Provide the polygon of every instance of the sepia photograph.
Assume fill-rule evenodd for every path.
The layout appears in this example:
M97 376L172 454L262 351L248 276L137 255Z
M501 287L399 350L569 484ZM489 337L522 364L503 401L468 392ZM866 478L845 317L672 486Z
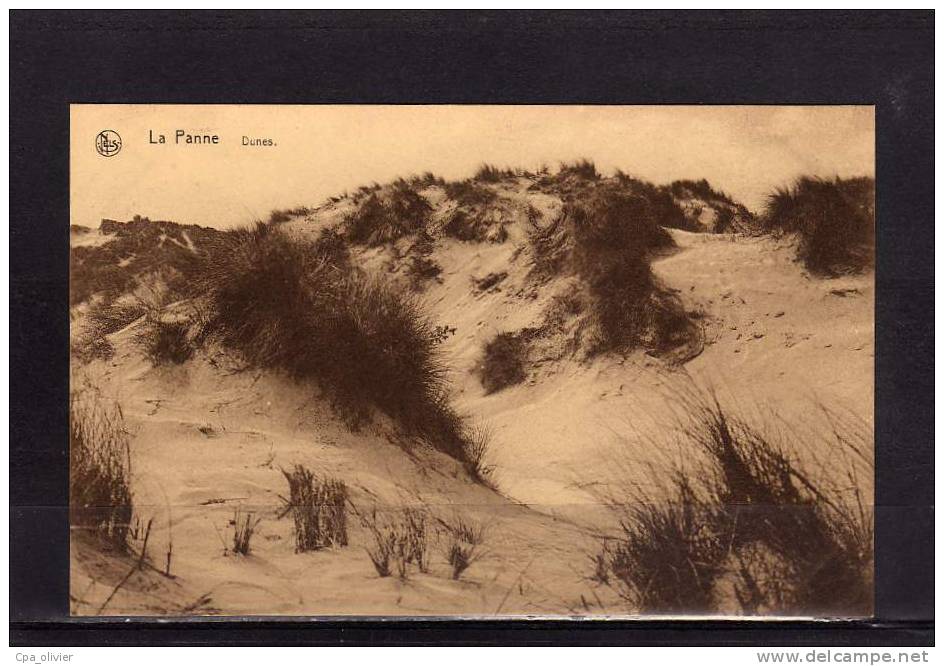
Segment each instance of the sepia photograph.
M869 618L874 610L875 115L873 106L85 105L71 106L70 165L69 609L73 616L253 616L515 618L738 617Z

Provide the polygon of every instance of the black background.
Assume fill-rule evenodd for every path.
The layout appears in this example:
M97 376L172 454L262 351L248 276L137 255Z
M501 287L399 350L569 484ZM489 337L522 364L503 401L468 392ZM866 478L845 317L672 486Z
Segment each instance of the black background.
M933 12L319 12L12 12L11 16L10 239L11 274L10 355L11 641L17 645L264 643L485 644L931 644L933 638ZM157 623L68 620L68 323L69 103L324 103L875 104L877 133L876 446L876 620L870 622L790 623L343 621L221 620Z

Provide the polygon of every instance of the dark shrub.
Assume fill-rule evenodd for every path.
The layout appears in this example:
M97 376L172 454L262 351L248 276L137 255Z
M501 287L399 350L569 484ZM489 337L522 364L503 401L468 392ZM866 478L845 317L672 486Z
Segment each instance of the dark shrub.
M668 188L672 195L677 198L698 198L709 203L720 203L735 206L737 205L726 193L714 190L706 179L702 179L698 181L688 180L677 180L671 183Z
M120 295L133 289L141 277L160 272L170 279L168 286L172 293L184 291L191 276L199 264L203 247L224 232L194 225L185 225L137 217L132 221L121 223L107 220L102 222L101 231L113 236L113 240L99 245L74 247L70 249L70 305L78 304L99 293L107 303Z
M442 272L442 267L434 260L425 256L411 256L408 268L408 275L410 276L412 288L416 291L422 291L425 281L438 279Z
M620 593L642 613L691 614L713 610L715 580L721 571L725 545L722 534L711 528L713 514L694 501L694 492L686 478L679 473L673 476L674 492L667 501L644 497L635 497L633 502L622 507L622 538L607 542L597 564L596 575L607 581L615 581Z
M432 208L426 199L405 181L399 180L385 190L371 193L346 220L347 234L352 242L370 245L379 245L425 230Z
M699 231L701 227L689 220L670 189L666 187L658 187L651 183L628 175L618 169L614 179L619 190L631 195L641 196L648 201L655 223L664 227L675 228L693 231Z
M154 366L169 364L176 365L184 363L193 356L193 347L188 337L189 322L167 321L160 319L158 314L149 315L141 331L136 334L135 340L142 348L147 357Z
M407 430L428 440L433 446L461 460L463 452L462 423L446 401L445 368L439 359L433 330L416 301L356 272L347 264L338 265L327 259L329 250L318 244L295 239L278 230L261 224L253 229L233 231L212 254L199 288L208 301L207 330L213 331L222 343L242 353L255 366L281 370L298 379L316 381L340 410L356 423L368 418L373 407L389 415Z
M146 308L141 303L133 302L131 303L97 303L90 308L88 314L89 326L101 335L110 335L123 329L146 314Z
M492 202L498 197L495 191L487 187L481 185L474 180L466 180L462 181L447 183L445 187L446 196L455 201L461 206L482 206L487 205Z
M811 272L828 276L862 271L874 265L875 234L874 180L870 178L840 179L830 180L802 177L791 187L778 189L770 195L761 222L767 229L798 233L800 238L799 257Z
M586 159L581 159L571 163L561 163L558 176L564 178L571 176L587 180L597 180L601 177L597 171L593 162Z
M480 380L487 394L491 394L513 385L523 382L527 376L525 365L527 358L528 344L523 335L511 333L500 333L486 344L480 370Z
M425 573L429 572L427 515L423 511L412 508L405 508L391 515L379 515L375 508L370 514L361 517L362 524L370 531L373 543L365 548L379 577L389 577L396 570L398 577L403 580L409 577L410 565L415 565L420 572Z
M514 170L509 168L501 169L489 164L482 164L475 173L474 180L491 183L497 183L509 178L513 178L516 174Z
M716 210L716 217L713 231L716 233L725 233L731 230L735 219L735 214L733 210L729 208L720 208Z
M102 542L119 551L125 550L132 516L132 495L130 487L131 468L127 434L124 428L121 410L116 404L109 407L93 389L79 389L70 394L70 526L92 531Z
M869 433L856 430L862 426L849 422L838 424L831 440L814 443L852 453L857 462L847 459L850 488L815 481L811 474L786 455L785 448L794 431L773 438L728 413L712 398L683 399L683 406L693 419L684 432L697 450L692 454L700 463L674 469L662 489L664 496L634 488L616 505L622 517L622 536L603 553L619 592L642 612L714 612L722 589L730 587L743 612L806 615L869 615L872 604L872 515L868 503L861 499L855 467L863 465L872 471Z
M424 187L439 186L444 186L445 182L443 178L437 176L431 172L427 171L420 175L413 176L409 179L409 183L414 186Z
M563 216L534 237L538 271L555 273L570 269L583 280L593 297L593 315L599 329L599 339L596 351L626 350L639 345L657 351L665 351L684 342L690 335L690 324L678 300L657 284L649 265L652 253L675 246L670 236L655 220L651 205L644 197L625 194L612 187L599 187L565 206Z
M255 518L251 512L243 515L238 507L234 512L234 516L232 522L233 530L232 553L240 555L249 555L251 551L251 540L262 518Z

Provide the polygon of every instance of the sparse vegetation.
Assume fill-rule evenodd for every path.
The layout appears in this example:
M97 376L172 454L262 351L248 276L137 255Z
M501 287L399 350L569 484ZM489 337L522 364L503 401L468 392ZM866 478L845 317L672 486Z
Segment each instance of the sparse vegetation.
M487 394L494 393L513 385L521 383L527 378L526 365L528 347L526 337L521 334L504 332L498 334L486 344L480 368L480 380Z
M861 496L857 468L872 470L868 433L852 422L837 424L830 444L847 454L849 486L817 480L786 453L791 434L770 435L729 413L712 397L685 402L694 417L683 433L700 456L697 468L675 467L659 491L634 488L615 505L621 516L622 536L603 551L607 579L638 611L651 613L714 612L721 604L735 602L742 612L805 615L869 614L872 603L872 512Z
M563 216L534 236L537 273L559 274L568 270L580 277L588 290L597 331L593 352L624 351L637 346L660 352L679 346L691 336L691 326L680 303L672 294L660 287L651 271L649 263L653 252L670 248L675 245L667 232L656 223L649 203L644 197L627 195L613 188L605 187L595 189L564 207Z
M251 551L251 540L261 520L259 517L254 517L251 512L243 515L238 507L234 513L233 519L231 522L233 529L232 552L239 555L248 555Z
M442 268L438 262L426 256L414 256L410 257L410 262L407 271L411 281L411 285L414 291L421 291L428 280L438 280L442 272Z
M280 224L288 222L297 217L304 217L310 214L312 211L308 208L303 206L292 209L274 210L270 213L269 220L269 224Z
M379 516L375 507L368 516L362 517L362 522L369 531L373 541L366 549L376 571L380 577L389 577L395 570L400 580L409 578L410 565L415 565L419 571L425 573L429 572L427 515L422 510L408 507L387 516Z
M497 183L516 176L515 170L508 168L502 169L486 163L479 167L474 176L474 180L489 183Z
M558 174L558 178L565 178L571 176L587 180L597 180L601 177L596 168L594 162L584 158L571 163L561 163Z
M348 237L352 242L371 246L380 245L425 230L432 209L428 201L407 181L398 180L388 187L370 194L366 198L347 218L345 224Z
M802 176L791 186L775 190L769 197L761 222L766 229L799 234L800 241L798 256L812 273L829 276L860 272L874 266L875 234L875 183L873 178L834 179L830 180Z
M498 272L492 272L481 278L472 278L473 284L476 290L481 292L490 290L496 287L507 278L507 271L500 271Z
M116 302L111 303L97 302L89 309L88 316L89 326L99 335L109 335L122 330L146 314L146 307L138 301L126 302Z
M122 414L119 405L106 403L96 390L89 388L80 388L70 392L70 526L91 531L108 547L120 551L126 550L133 509L131 487L131 465L127 434L124 427Z
M493 219L485 209L477 209L470 214L463 210L456 210L452 212L443 227L443 233L455 239L467 242L483 242L487 241L502 242L507 239L507 232L499 219Z
M497 197L496 192L492 189L482 185L475 180L465 180L445 184L445 191L447 196L461 206L485 206L493 202Z
M71 336L70 345L70 357L75 361L79 363L88 363L96 359L109 360L113 358L115 351L114 346L106 337L99 335L84 333Z
M694 197L710 203L719 203L734 206L738 205L730 196L723 192L714 190L706 179L702 179L697 181L689 180L678 180L674 181L669 185L668 189L675 198L690 198Z
M151 363L156 366L171 364L176 365L182 364L191 358L193 354L193 347L188 337L189 323L185 321L164 320L157 314L150 313L146 319L144 324L135 337L135 341L140 346Z
M495 479L493 478L494 468L485 461L491 442L491 431L485 426L467 428L464 447L464 457L466 469L470 476L481 483L494 489L496 488Z
M123 223L107 220L102 221L99 231L110 237L110 241L96 245L82 245L70 248L70 305L76 305L98 295L108 304L116 297L133 289L140 278L153 273L162 272L171 280L169 287L173 292L183 292L194 269L198 266L203 247L225 232L194 225L183 225L136 216L133 220Z
M342 547L348 545L347 524L347 488L343 481L331 478L318 478L311 471L300 465L296 465L292 472L281 470L290 487L289 497L286 501L285 512L291 512L294 521L295 547L296 552L303 552L335 546Z
M451 570L451 577L457 581L467 569L485 554L481 549L485 536L485 530L484 526L466 517L457 516L451 521L440 521L446 530L447 536L445 555Z

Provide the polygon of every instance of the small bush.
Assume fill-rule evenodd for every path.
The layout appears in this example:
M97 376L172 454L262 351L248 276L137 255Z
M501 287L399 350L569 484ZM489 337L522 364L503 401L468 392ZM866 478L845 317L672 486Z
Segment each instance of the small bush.
M232 552L239 555L248 555L251 551L251 541L256 529L261 521L261 518L254 518L252 513L248 513L243 517L239 508L237 508L234 513L234 517L232 521L233 529L233 533Z
M496 485L493 477L494 467L485 462L491 442L491 432L486 426L469 427L465 436L464 457L466 470L470 476L483 484L495 489Z
M768 196L768 203L760 221L766 229L798 234L800 238L799 257L811 272L829 276L863 271L874 264L875 237L874 180L870 178L839 179L831 180L802 177L793 186L778 189Z
M430 280L437 280L442 273L442 268L440 264L431 258L424 256L411 256L407 271L414 291L421 291L425 283Z
M109 360L113 358L115 351L114 347L110 341L105 337L101 335L91 334L81 334L73 337L70 341L70 355L73 360L79 363L88 363L96 359Z
M319 479L307 469L297 464L292 472L281 470L289 484L290 490L289 498L286 502L286 511L292 512L297 553L335 546L343 547L348 544L346 511L347 507L347 489L343 481L329 478Z
M600 175L597 171L594 162L586 159L581 159L571 163L561 163L558 174L559 178L565 178L568 176L574 176L578 178L591 181L600 179Z
M352 242L376 246L425 230L432 208L426 199L416 191L408 182L400 180L385 190L370 194L346 220L346 227L348 236Z
M690 198L694 197L709 203L716 203L727 204L733 206L738 205L726 193L714 190L706 179L702 179L698 181L688 180L677 180L671 183L668 188L669 192L676 198Z
M661 353L682 344L692 335L691 326L678 299L658 284L650 268L650 259L654 252L675 246L670 235L656 222L650 204L644 197L626 194L613 187L599 187L585 193L564 207L562 216L532 237L537 273L556 274L569 270L581 278L591 297L593 318L598 332L591 352L624 351L639 346Z
M476 172L474 176L474 180L490 183L496 183L516 176L516 172L511 168L502 169L486 163L481 165Z
M451 199L455 201L461 206L473 207L474 206L485 206L494 201L497 197L495 191L487 187L481 185L474 180L466 180L446 184L445 189L446 195Z
M849 477L851 490L824 481L818 482L785 453L787 441L769 436L725 411L715 399L698 398L683 405L694 417L684 434L704 457L694 469L675 468L662 489L669 497L655 497L635 487L618 506L622 520L622 537L603 554L616 589L640 611L656 613L697 613L714 611L726 589L732 591L743 612L806 615L868 615L872 602L872 515L859 493L854 464L850 463ZM871 456L865 445L869 437L845 423L833 433L835 441L819 442L851 452L871 470Z
M96 391L87 388L70 392L70 526L93 531L102 542L119 551L125 550L132 516L131 469L129 444L120 408L117 404L108 406Z
M177 365L184 363L192 357L194 351L188 336L189 322L167 321L160 319L158 315L149 316L141 331L136 335L135 340L142 348L145 354L154 366L170 364Z
M471 215L462 210L455 210L450 215L443 227L443 233L447 236L466 242L484 242L487 238L490 226L482 213Z
M420 572L427 573L429 569L427 516L423 511L411 508L405 508L397 515L385 518L378 516L376 509L361 521L371 533L373 543L367 547L368 554L375 569L380 577L388 577L396 570L398 577L403 580L409 577L409 565L415 565Z
M491 394L513 385L521 383L527 378L526 365L528 349L527 341L523 335L505 332L497 335L486 344L480 368L480 380L487 394Z

